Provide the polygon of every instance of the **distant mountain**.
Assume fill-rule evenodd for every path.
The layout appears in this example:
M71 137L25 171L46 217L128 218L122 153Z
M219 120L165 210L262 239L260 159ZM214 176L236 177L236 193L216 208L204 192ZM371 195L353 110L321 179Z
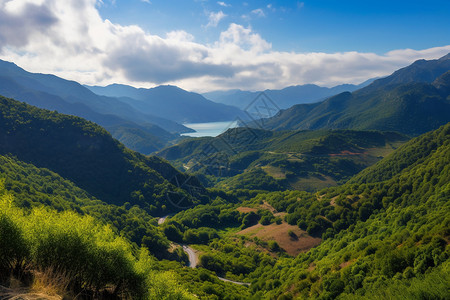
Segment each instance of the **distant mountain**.
M173 121L143 113L115 98L96 95L86 88L75 82L62 79L56 76L30 73L11 63L0 60L0 95L17 99L38 107L58 111L63 113L82 117L102 125L131 149L147 154L155 151L166 145L169 141L177 138L179 133L190 132L193 131Z
M265 94L281 109L286 109L296 104L309 103L313 103L324 99L330 96L347 91L351 92L366 86L376 79L370 79L358 85L347 84L339 85L331 88L316 86L318 85L311 84L292 86L279 90L264 90ZM244 109L262 92L253 92L237 90L231 90L227 91L215 91L202 94L209 99L216 102L235 106Z
M110 204L122 205L127 202L133 205L138 205L148 212L158 214L179 210L180 201L184 201L188 204L198 203L203 199L205 191L195 178L190 178L174 169L171 165L154 156L147 157L126 148L101 127L96 124L74 116L70 116L37 108L17 101L0 96L0 155L12 155L21 161L32 164L40 168L47 168L70 180L96 198ZM190 190L186 192L181 184L189 179L189 185L196 187L195 194ZM166 194L172 191L169 198Z
M245 114L240 110L232 106L216 103L207 99L200 94L189 92L175 86L159 86L151 89L135 88L130 86L114 84L106 87L88 86L90 90L99 95L106 95L112 97L116 97L133 108L147 114L154 114L173 121L181 123L196 123L222 121L230 121L234 120L238 117L245 118Z
M286 110L282 110L274 117L263 120L257 124L263 124L266 129L284 130L289 129L347 129L397 131L409 135L417 135L437 128L450 121L450 102L449 93L450 77L448 73L450 69L450 56L448 55L436 60L418 61L407 67L397 71L388 77L376 80L368 86L352 93L345 92L329 98L319 103L296 105Z
M398 70L389 76L379 79L375 80L366 90L373 90L382 87L386 87L394 85L410 83L415 82L420 82L431 83L434 81L444 73L450 70L450 53L436 60L424 60L424 59L415 61L414 63L404 68Z

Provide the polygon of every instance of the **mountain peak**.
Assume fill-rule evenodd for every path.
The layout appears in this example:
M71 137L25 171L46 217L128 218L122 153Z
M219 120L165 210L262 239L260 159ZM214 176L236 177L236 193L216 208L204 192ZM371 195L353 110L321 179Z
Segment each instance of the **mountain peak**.
M450 60L450 53L449 53L444 56L438 59L439 61Z

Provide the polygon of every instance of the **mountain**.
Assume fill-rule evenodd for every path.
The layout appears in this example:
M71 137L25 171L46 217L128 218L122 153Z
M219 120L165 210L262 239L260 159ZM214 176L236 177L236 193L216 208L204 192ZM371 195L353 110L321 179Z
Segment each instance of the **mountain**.
M259 121L257 125L269 129L283 130L290 129L323 129L321 128L396 131L410 135L417 135L437 128L441 125L450 121L449 77L447 73L450 68L450 56L448 55L436 60L426 61L422 60L400 70L385 78L376 80L368 86L352 93L347 92L331 97L320 103L296 105L286 110L280 111L276 116ZM416 82L421 80L425 82Z
M430 60L428 61L423 59L415 61L414 63L404 68L398 70L389 76L376 80L371 84L370 89L375 89L380 87L384 87L392 85L404 84L408 83L417 82L422 82L431 83L439 77L444 73L450 70L450 53L436 60Z
M235 120L237 118L245 118L245 114L235 107L216 103L207 99L200 94L189 92L175 86L159 86L151 89L135 88L130 86L114 84L106 87L88 86L91 91L100 95L106 95L116 97L123 102L144 113L149 114L154 114L173 121L181 123L197 123Z
M341 130L297 131L269 131L244 128L228 129L228 131L217 137L207 137L196 139L187 139L157 152L157 155L168 160L182 170L194 174L203 179L203 183L227 190L245 189L268 190L284 190L288 189L314 191L343 182L367 167L378 161L407 140L405 136L390 132Z
M256 270L251 278L257 281L251 284L260 299L312 299L447 299L450 295L448 284L450 260L448 243L449 233L449 175L450 170L449 123L434 131L412 140L394 152L394 154L368 169L365 175L374 174L369 183L349 183L339 187L325 190L311 198L310 207L306 195L295 199L279 192L265 195L263 199L280 211L286 208L289 213L285 218L292 224L297 224L301 227L313 229L312 222L323 229L323 242L313 249L266 271L263 266ZM385 174L387 164L397 165L395 159L400 158L402 167L393 172ZM265 283L276 278L280 280L275 288ZM416 152L420 153L418 161L410 160L408 156Z
M41 168L47 168L70 180L93 196L110 204L122 205L127 202L132 205L136 204L148 212L157 213L179 210L179 201L184 201L189 205L205 200L204 196L205 192L195 179L180 173L167 163L156 157L147 157L127 149L102 128L96 124L74 116L69 116L37 108L8 98L0 97L0 155L10 154L24 162L29 163ZM191 188L185 192L186 187L180 184L187 181L196 188L196 193L191 193Z
M333 95L347 91L351 92L366 86L371 83L374 79L370 79L358 85L346 84L333 87L332 88L322 87L312 84L292 86L279 90L265 90L264 93L281 109L285 109L297 104L316 102ZM261 93L261 91L255 92L236 90L231 90L227 91L215 91L202 94L207 98L216 102L235 106L241 109L244 109L249 106L254 99Z
M58 111L62 113L80 116L103 126L130 148L143 153L148 154L162 148L170 141L178 138L178 133L190 132L191 130L175 122L162 118L144 114L134 109L130 106L114 98L98 96L76 82L65 80L52 75L30 73L18 67L14 64L0 60L0 95L17 99L38 107Z

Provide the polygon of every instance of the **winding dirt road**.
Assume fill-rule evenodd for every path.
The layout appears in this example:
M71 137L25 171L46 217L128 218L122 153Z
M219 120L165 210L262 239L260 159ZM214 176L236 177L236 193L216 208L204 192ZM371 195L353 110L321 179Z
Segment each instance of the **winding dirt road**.
M192 248L187 245L182 245L184 251L188 254L189 260L189 267L194 268L198 265L198 255L196 251ZM244 285L249 286L250 284L251 283L247 283L230 280L219 276L217 276L218 279L222 281L240 285Z
M198 255L195 250L190 247L186 245L182 245L183 249L188 255L189 259L189 267L193 268L197 268L196 267L198 263Z
M189 263L189 267L192 268L196 268L198 264L198 255L197 251L187 245L181 245L183 249L188 255ZM222 281L240 285L244 285L248 286L251 284L247 283L230 280L222 277L217 276L218 279ZM165 216L158 219L158 225L162 225L170 215Z

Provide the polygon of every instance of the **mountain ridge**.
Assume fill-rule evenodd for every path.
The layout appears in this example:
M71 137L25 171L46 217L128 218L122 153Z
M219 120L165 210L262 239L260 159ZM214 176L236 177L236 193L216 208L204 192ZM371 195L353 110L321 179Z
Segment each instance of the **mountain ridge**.
M174 199L181 198L190 203L204 200L205 191L195 178L191 178L179 172L169 164L154 156L145 156L126 148L109 134L106 130L94 123L78 117L65 115L41 109L11 99L0 97L0 154L4 155L9 154L16 156L19 160L42 168L47 168L72 181L95 197L108 203L121 205L127 202L139 205L144 209L153 213L162 213L166 211L175 211L179 209L167 196L167 191L174 191ZM198 199L180 188L173 179L183 181L189 180L191 185L198 187Z
M312 103L320 101L327 97L346 91L354 91L371 83L374 79L370 79L358 85L348 84L343 84L329 88L311 84L298 85L294 86L289 86L279 90L272 90L268 89L263 91L279 108L284 109L291 107L292 105L304 103ZM252 91L232 90L228 91L216 91L204 93L202 94L207 98L217 102L236 106L244 110L262 91L250 92Z
M235 120L237 118L246 118L245 114L237 108L232 106L216 103L207 99L201 95L196 93L184 90L176 86L168 85L163 85L148 89L142 88L136 88L126 85L114 84L105 87L93 86L86 86L92 91L101 95L107 95L116 97L136 109L145 113L158 112L159 116L181 123L198 123Z
M442 60L421 61L419 71L414 73L416 77L408 76L402 79L401 75L408 72L409 68L417 69L415 63L408 67L402 69L385 78L376 80L370 85L352 93L346 92L331 97L319 103L295 105L288 109L280 111L276 116L258 122L268 129L282 130L293 129L346 129L396 131L411 135L417 135L437 128L450 120L450 102L448 98L448 92L449 76L445 74L450 68L450 59L440 59ZM422 74L430 74L427 70L428 64L433 72L440 75L429 82L417 82L411 78L421 78ZM432 81L439 82L438 85Z

